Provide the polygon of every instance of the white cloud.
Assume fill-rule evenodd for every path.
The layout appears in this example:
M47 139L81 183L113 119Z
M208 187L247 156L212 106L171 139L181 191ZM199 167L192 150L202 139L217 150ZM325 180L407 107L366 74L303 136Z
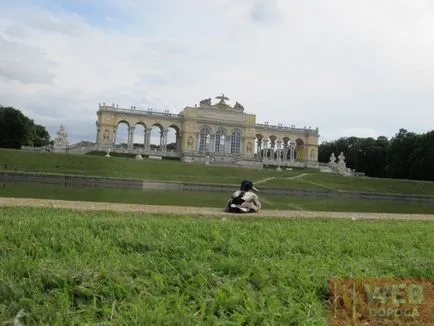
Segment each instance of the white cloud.
M223 92L229 96L231 104L238 100L249 112L257 114L258 122L280 123L319 127L322 140L355 135L385 135L390 137L402 127L412 131L425 132L432 129L434 95L432 91L434 83L434 5L429 1L391 1L382 0L357 2L340 0L311 2L307 1L264 0L176 1L94 1L91 12L89 3L81 1L63 3L71 10L62 10L45 2L23 5L24 1L0 4L0 104L19 107L37 121L47 126L53 135L60 124L64 123L72 140L94 139L97 102L117 103L122 106L152 107L178 112L188 105L194 105L204 98L213 97Z

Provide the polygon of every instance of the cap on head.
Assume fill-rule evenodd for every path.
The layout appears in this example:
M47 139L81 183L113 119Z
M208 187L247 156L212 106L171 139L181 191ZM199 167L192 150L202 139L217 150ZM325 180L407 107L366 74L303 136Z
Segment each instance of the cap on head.
M245 191L254 190L252 191L258 192L257 188L254 187L252 182L249 180L243 180L241 183L240 190Z

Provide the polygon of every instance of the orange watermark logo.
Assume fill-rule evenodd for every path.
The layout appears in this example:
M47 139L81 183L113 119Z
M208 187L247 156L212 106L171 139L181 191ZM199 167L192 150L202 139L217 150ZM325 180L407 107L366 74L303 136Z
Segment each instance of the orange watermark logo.
M385 325L390 326L401 325L405 326L434 325L434 279L386 278L337 278L329 281L329 300L328 309L330 326L352 325L357 326Z

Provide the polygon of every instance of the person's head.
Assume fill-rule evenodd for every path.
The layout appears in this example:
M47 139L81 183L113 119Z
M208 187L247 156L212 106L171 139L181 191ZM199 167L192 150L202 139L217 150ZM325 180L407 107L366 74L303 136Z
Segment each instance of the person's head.
M248 191L252 190L256 192L258 192L258 189L252 185L254 184L249 180L243 180L241 183L240 190L244 191Z

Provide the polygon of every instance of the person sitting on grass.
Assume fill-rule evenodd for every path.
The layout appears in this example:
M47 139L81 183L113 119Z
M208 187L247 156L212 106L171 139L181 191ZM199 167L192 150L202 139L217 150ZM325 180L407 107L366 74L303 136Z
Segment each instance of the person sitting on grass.
M243 180L241 183L240 190L235 191L227 202L225 208L225 212L238 213L251 213L259 211L261 208L261 204L256 193L259 191L255 188L250 180Z

